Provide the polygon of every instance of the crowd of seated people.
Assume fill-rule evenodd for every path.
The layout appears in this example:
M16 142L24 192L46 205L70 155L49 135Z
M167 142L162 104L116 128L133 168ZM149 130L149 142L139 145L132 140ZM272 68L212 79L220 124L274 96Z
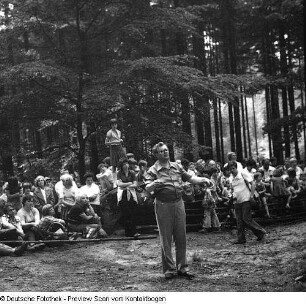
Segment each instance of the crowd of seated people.
M22 254L26 247L30 250L39 250L44 246L43 241L53 239L68 239L68 234L74 239L80 236L87 238L95 238L108 237L101 222L102 212L101 206L104 199L111 195L117 199L117 204L121 211L126 236L139 236L136 230L135 210L139 204L153 203L154 197L145 190L148 162L144 160L136 161L133 153L128 153L126 158L120 159L115 181L109 157L105 158L98 167L99 174L95 175L89 172L83 177L85 184L81 186L67 170L62 170L59 181L55 183L51 178L38 175L32 183L28 182L21 183L16 176L9 177L7 181L2 185L0 196L0 207L1 211L0 220L0 255ZM299 167L295 158L286 158L284 164L278 164L275 158L268 159L264 158L259 163L251 158L239 164L235 152L228 152L228 161L237 163L237 168L253 177L256 185L256 198L264 210L266 217L270 217L269 204L270 197L280 197L285 198L285 208L290 209L293 203L292 199L306 188L305 182L306 170ZM182 197L186 202L201 198L204 211L201 232L208 232L221 229L216 208L220 204L228 206L230 216L235 217L234 208L230 207L234 199L231 183L232 176L226 165L210 160L199 159L193 163L184 158L175 161L181 164L188 174L208 177L212 182L212 187L207 189L184 182ZM27 240L27 244L12 248L4 244L8 240L22 241Z
M306 190L306 168L302 169L297 163L297 159L293 157L291 158L286 158L284 164L278 164L275 156L270 159L264 158L257 162L253 159L247 159L242 162L238 162L235 152L228 152L228 162L236 162L238 170L251 177L254 181L256 186L255 197L256 205L264 211L265 217L271 218L269 207L269 203L273 197L285 203L285 208L289 210L294 202L291 200L298 196L302 191ZM201 158L195 162L190 162L186 159L177 160L189 174L193 175L204 176L210 178L214 186L208 189L204 189L198 186L187 185L183 190L190 193L190 187L193 187L193 196L198 200L202 200L202 204L204 211L201 232L208 232L220 229L220 224L216 210L217 205L228 206L229 217L235 218L235 212L232 203L236 201L231 186L232 176L231 172L227 170L227 162L223 165L210 159L205 161ZM191 199L183 193L183 198L186 202Z

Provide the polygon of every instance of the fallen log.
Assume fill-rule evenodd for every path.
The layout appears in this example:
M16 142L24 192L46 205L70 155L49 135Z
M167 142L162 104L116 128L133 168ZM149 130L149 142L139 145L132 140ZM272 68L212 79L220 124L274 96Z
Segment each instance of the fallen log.
M28 241L18 241L20 240L14 241L3 241L4 244L19 244L23 243L34 244L43 244L41 243L48 244L53 244L74 243L92 243L101 242L118 241L122 241L137 240L154 239L158 237L155 235L146 235L148 236L131 237L127 237L109 238L89 239L79 239L73 240L69 239L65 240L48 240Z

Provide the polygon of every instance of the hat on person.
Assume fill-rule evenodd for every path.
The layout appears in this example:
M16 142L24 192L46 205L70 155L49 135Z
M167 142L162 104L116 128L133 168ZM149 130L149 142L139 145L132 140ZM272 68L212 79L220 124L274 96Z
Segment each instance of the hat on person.
M111 120L110 118L110 123L113 124L117 123L117 119L116 118L112 118Z
M52 179L49 177L45 177L44 180L46 181L50 181Z

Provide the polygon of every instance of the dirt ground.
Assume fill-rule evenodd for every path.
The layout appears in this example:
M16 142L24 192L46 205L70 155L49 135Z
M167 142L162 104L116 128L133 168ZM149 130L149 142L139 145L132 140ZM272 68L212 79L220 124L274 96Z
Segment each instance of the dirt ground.
M191 270L197 277L191 282L183 278L176 278L171 281L165 281L161 272L161 264L159 238L154 239L123 241L83 244L66 244L62 246L53 248L47 247L42 251L33 253L27 252L23 257L2 257L0 267L0 291L19 292L23 291L52 292L79 292L83 291L100 292L117 292L140 291L151 292L166 291L205 292L238 291L245 292L250 291L254 292L267 291L271 292L286 291L306 291L306 287L294 281L297 276L306 271L306 222L282 225L267 228L269 234L266 243L260 243L256 241L254 236L249 233L247 246L230 244L235 238L235 231L224 231L205 235L194 232L188 233L188 259Z

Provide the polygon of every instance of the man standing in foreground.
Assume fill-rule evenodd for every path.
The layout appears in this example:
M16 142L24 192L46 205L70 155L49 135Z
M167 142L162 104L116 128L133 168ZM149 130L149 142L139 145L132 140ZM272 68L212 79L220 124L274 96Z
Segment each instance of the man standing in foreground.
M244 172L239 172L237 168L237 162L228 162L228 167L232 175L232 186L236 200L234 203L234 207L236 215L238 240L234 244L246 244L245 228L249 228L257 237L257 240L260 241L265 237L266 231L256 222L252 219L251 210L251 201L254 201L255 184L251 175Z
M184 180L194 184L199 184L203 183L211 185L210 180L204 177L192 176L187 173L181 166L175 162L170 162L169 157L169 148L162 142L160 142L152 148L153 153L157 158L156 162L147 172L145 176L146 182L146 190L149 192L154 192L155 198L155 213L160 235L162 254L162 258L163 272L166 279L172 279L177 271L178 276L184 277L192 280L194 276L188 272L188 268L186 254L186 218L185 207L182 198L183 184ZM172 239L174 240L176 253L176 265L174 262L171 251Z

